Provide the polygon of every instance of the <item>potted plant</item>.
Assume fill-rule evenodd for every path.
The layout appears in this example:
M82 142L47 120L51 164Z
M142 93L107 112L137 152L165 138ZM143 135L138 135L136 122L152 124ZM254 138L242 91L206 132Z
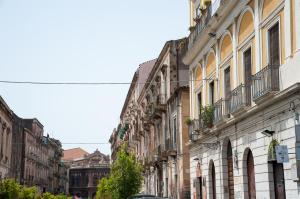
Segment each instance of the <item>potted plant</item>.
M189 29L190 33L191 32L195 30L195 26L190 26Z
M206 127L211 128L213 126L214 114L214 107L212 105L208 105L208 106L201 107L201 117L203 121L203 123Z
M268 161L270 161L268 162L277 161L276 157L276 153L275 148L278 144L279 146L279 142L275 139L272 139L272 140L269 145L268 152Z
M192 120L189 118L188 117L185 121L185 123L188 127L189 126L192 124Z

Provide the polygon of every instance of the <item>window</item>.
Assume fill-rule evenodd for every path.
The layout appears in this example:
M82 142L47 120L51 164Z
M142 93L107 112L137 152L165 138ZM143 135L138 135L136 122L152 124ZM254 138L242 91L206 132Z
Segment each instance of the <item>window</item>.
M269 64L274 65L279 65L280 63L280 57L279 34L279 23L276 23L275 25L271 27L268 31L269 51Z
M214 84L213 80L210 84L209 82L209 101L210 105L213 105L214 103Z
M175 116L173 119L173 130L174 144L176 147L177 137L177 120Z
M224 89L225 89L224 91L225 99L228 99L230 95L231 91L230 78L230 67L229 67L225 69L224 72Z
M199 92L197 96L198 100L198 108L199 120L201 117L201 112L202 100L202 96L201 91L200 94Z
M251 103L251 90L252 74L251 70L252 66L252 55L251 48L250 48L245 51L243 56L244 58L244 82L246 90L246 103L249 104Z

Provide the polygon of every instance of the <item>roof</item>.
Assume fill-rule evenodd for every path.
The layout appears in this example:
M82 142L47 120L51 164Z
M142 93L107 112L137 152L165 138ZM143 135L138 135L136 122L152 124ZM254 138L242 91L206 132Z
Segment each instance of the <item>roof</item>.
M158 59L154 59L143 63L139 65L138 71L139 79L138 77L139 91L138 96L139 96L144 86L146 81L147 81L149 75L157 60Z
M134 74L132 81L123 106L120 116L120 118L122 118L127 107L133 91L134 88L137 82L138 85L138 89L137 91L138 93L138 98L141 92L141 91L145 85L145 81L147 80L148 76L152 70L153 67L156 61L156 59L154 59L145 62L139 65L139 67Z
M89 153L79 147L77 148L76 148L65 150L63 151L63 155L62 160L67 161L69 161L83 158L87 155L89 155Z

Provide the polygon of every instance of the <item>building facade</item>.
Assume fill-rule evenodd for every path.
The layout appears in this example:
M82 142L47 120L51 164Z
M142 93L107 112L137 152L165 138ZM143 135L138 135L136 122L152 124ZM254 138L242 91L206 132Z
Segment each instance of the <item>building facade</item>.
M17 182L21 183L22 179L23 170L23 161L20 161L20 159L23 159L25 146L23 143L24 139L24 130L23 119L19 117L14 113L12 113L13 117L12 134L12 146L11 151L12 149L11 158L10 177L11 178L15 179Z
M189 46L183 62L189 66L190 76L190 113L191 121L189 127L191 141L189 145L190 150L191 198L278 198L299 198L299 179L300 175L299 150L299 104L300 78L299 74L300 52L300 25L295 21L300 15L300 0L215 0L210 1L190 0L190 25ZM288 148L282 160L279 152L281 148Z
M11 160L12 139L12 121L13 119L12 112L6 103L0 95L0 179L6 178L10 178Z
M69 166L68 174L69 178L69 193L71 196L75 196L83 198L95 198L97 190L97 186L102 177L108 177L110 172L110 157L105 155L99 152L97 149L94 153L86 155L82 157L76 157L75 159L67 158L69 159L63 163Z
M36 186L40 192L49 192L57 194L58 193L64 193L66 184L64 186L60 184L61 179L65 179L67 177L62 175L61 176L59 169L61 169L62 147L61 142L57 140L44 135L43 125L35 118L33 119L23 119L23 154L21 164L21 184L28 186ZM67 181L65 180L65 184Z
M187 46L187 39L181 39L179 40L166 42L158 58L149 65L147 73L138 70L134 77L122 110L120 118L121 122L113 132L110 141L112 144L112 154L114 155L121 144L127 142L130 148L144 166L144 177L143 192L163 197L178 198L189 198L190 194L189 173L189 152L188 148L185 144L189 141L188 127L184 121L189 118L189 110L188 67L181 62L182 58L185 53ZM141 81L138 75L144 75ZM136 88L142 85L142 88Z

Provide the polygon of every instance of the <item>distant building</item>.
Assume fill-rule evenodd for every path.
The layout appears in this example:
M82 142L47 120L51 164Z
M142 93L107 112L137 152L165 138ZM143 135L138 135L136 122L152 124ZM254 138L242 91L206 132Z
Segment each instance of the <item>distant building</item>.
M103 154L97 150L93 153L89 154L80 148L74 148L76 149L65 150L63 159L65 164L69 166L69 194L73 196L74 195L84 198L94 198L96 194L97 188L98 183L100 179L109 175L110 169L110 160L109 156Z
M11 148L12 141L11 143L12 135L11 131L12 129L12 113L10 109L6 103L0 95L0 179L4 178L9 177L9 174L11 162Z
M15 179L17 182L21 183L23 170L22 171L23 165L23 161L19 160L23 158L24 151L24 147L25 147L23 143L24 139L24 130L23 119L19 117L14 113L13 114L12 136L12 145L11 150L12 148L11 158L10 177L11 178Z

